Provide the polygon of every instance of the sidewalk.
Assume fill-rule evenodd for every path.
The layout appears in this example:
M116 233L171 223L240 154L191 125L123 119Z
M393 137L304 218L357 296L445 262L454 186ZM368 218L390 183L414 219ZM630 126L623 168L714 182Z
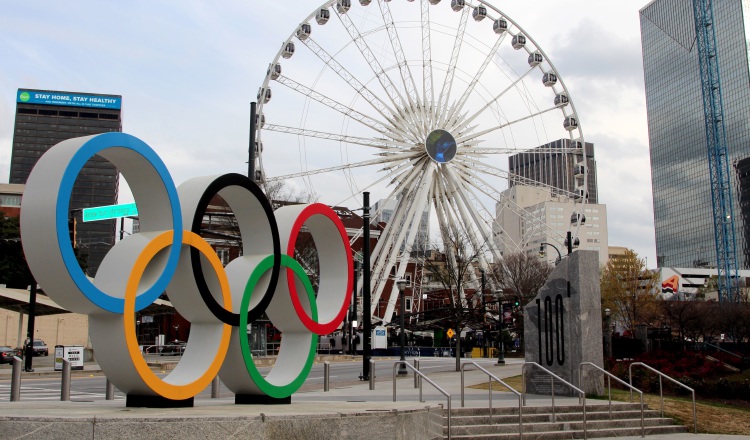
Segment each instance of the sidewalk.
M419 402L419 389L414 388L414 379L411 370L407 376L398 377L395 384L397 389L396 402L393 401L393 363L386 367L381 362L375 369L375 389L370 391L368 382L332 383L330 391L325 393L322 389L296 392L292 397L292 405L263 405L255 406L235 405L233 397L229 395L219 399L198 399L193 408L163 409L128 408L128 413L123 412L124 402L120 400L91 403L49 402L0 402L0 413L7 417L26 416L31 409L36 417L70 417L72 412L78 417L112 418L139 417L173 418L177 416L190 418L245 417L254 415L262 417L288 417L295 414L304 417L319 417L332 414L361 414L378 412L409 411L440 406L447 409L447 399L433 386L423 380L423 401ZM464 406L469 407L486 407L488 403L488 390L469 387L478 384L487 383L487 375L472 367L466 367L464 395ZM428 373L428 378L451 396L451 405L453 409L461 407L461 374L454 371ZM506 365L497 367L491 359L474 359L501 379L520 375L523 359L506 359ZM647 436L653 440L750 440L750 435L736 436L685 433L678 434ZM494 391L493 396L493 407L518 406L518 398L512 393ZM529 395L527 399L526 406L549 405L549 397ZM578 398L557 396L555 401L559 405L578 405ZM41 366L33 373L21 373L27 375L61 374L50 367ZM84 365L83 374L95 374L101 371L95 361ZM9 379L11 370L4 365L0 372L0 380ZM620 440L635 440L641 437L616 437ZM320 359L333 362L352 359ZM424 359L421 366L429 365L429 359Z

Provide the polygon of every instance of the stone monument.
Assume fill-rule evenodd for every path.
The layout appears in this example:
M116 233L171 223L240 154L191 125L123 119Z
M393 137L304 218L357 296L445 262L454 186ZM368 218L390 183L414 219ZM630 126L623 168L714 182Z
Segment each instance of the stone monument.
M584 369L583 384L579 383L579 365L583 362L591 362L603 368L602 320L598 253L594 251L576 251L565 258L554 268L545 284L534 299L524 306L524 342L526 362L535 362L588 393L603 394L603 375L590 367ZM526 391L535 394L549 395L551 390L550 375L533 366L527 366L526 371ZM555 395L576 396L577 392L555 379Z

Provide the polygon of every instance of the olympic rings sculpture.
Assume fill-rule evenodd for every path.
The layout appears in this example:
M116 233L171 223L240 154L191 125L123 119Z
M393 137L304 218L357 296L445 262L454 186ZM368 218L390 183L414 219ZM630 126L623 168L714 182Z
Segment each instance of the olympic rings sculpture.
M272 210L270 203L253 181L239 174L192 178L176 188L163 162L146 143L126 133L109 133L66 140L54 146L41 157L28 178L21 206L21 237L28 265L37 282L52 299L70 311L89 315L90 337L99 363L111 382L129 396L153 396L176 401L190 400L218 376L235 395L262 395L278 398L288 398L302 385L312 366L319 336L333 332L340 325L349 306L352 283L352 257L347 234L337 215L329 207L319 204L295 205ZM105 256L94 279L88 278L79 267L68 236L69 206L73 183L86 161L96 154L108 160L119 169L128 182L138 206L140 231L119 241ZM186 350L174 370L162 380L153 373L143 359L136 336L135 313L153 303L165 290L176 310L192 324ZM243 244L242 255L224 267L209 244L198 235L210 200L218 195L226 201L237 219ZM247 326L265 313L283 335L277 362L264 378L255 367L246 332ZM303 268L294 258L296 240L303 227L312 235L318 253L320 277L317 296Z

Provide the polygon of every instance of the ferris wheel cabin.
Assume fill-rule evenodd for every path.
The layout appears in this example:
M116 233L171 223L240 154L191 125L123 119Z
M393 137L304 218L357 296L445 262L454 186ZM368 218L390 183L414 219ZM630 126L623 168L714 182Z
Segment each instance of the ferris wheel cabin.
M507 31L508 27L507 21L505 19L499 18L501 19L496 19L493 24L493 29L496 34L501 34Z
M531 53L528 58L528 62L529 66L533 68L537 66L543 62L543 58L542 54L538 51L534 51L536 52Z
M451 8L456 12L461 10L465 5L465 0L451 0Z
M330 11L325 8L321 8L316 14L316 21L319 25L323 25L326 24L330 17Z
M296 35L299 40L304 40L308 38L310 36L311 32L311 25L308 23L302 23L298 28L296 32Z
M560 93L555 96L554 101L554 105L557 107L562 107L566 106L569 102L569 98L566 93Z
M347 13L351 6L351 0L341 0L337 1L336 9L339 14L343 14Z
M550 87L554 86L557 82L557 75L552 72L548 72L543 75L542 81L545 86Z
M484 19L487 15L487 11L486 7L482 6L478 6L473 9L472 14L473 19L478 22Z
M512 39L512 45L514 49L518 50L524 47L526 43L526 37L521 34L517 34L519 35L515 35Z
M286 59L289 59L293 55L295 51L295 47L293 42L288 42L284 47L283 51L282 52L282 57Z
M568 131L572 131L578 128L578 122L576 117L574 116L570 116L566 117L563 124L564 128Z

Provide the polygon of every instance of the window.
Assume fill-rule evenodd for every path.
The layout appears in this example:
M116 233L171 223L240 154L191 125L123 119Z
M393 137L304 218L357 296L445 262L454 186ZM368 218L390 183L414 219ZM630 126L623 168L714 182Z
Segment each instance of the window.
M217 248L216 251L217 255L224 266L228 263L229 259L229 249L225 248Z
M404 298L405 302L405 312L411 312L412 310L412 297L406 297Z

